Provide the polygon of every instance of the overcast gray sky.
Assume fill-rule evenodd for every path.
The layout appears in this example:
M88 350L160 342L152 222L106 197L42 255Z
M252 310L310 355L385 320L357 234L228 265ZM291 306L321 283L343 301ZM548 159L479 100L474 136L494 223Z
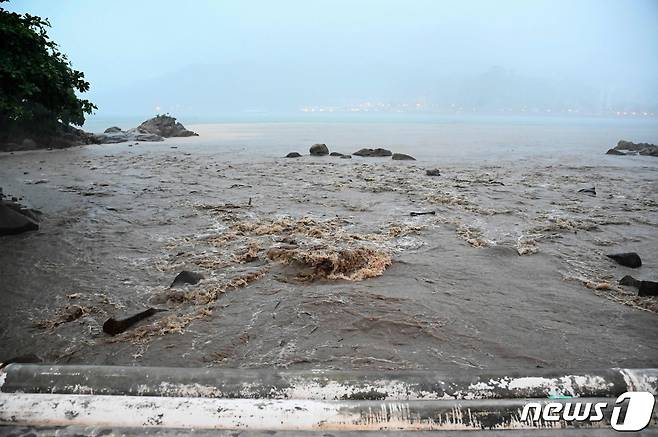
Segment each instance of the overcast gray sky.
M451 105L483 108L549 106L620 109L658 110L658 0L553 0L549 1L475 0L444 1L424 0L247 0L237 1L15 0L4 7L49 18L53 27L50 33L77 68L84 71L93 88L90 96L98 105L100 114L147 115L159 108L180 115L209 115L250 111L296 112L304 107L352 108L369 101L396 105L418 102L443 108Z

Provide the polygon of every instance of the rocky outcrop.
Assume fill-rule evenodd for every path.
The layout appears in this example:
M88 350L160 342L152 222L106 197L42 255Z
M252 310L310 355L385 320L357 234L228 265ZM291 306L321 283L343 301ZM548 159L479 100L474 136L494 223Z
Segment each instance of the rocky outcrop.
M392 160L416 160L415 158L409 155L400 153L394 153L392 156Z
M329 154L329 152L328 147L324 144L314 144L309 148L310 155L315 156L325 156Z
M357 156L366 157L385 157L392 156L392 152L389 150L381 148L372 149L370 148L364 148L352 154Z
M287 158L298 158L302 156L300 153L296 152L290 152L284 157Z
M131 129L124 131L115 126L106 129L103 134L97 135L99 142L105 144L110 144L126 142L158 142L170 137L182 137L197 136L198 134L188 130L179 122L173 117L166 115L159 115L145 121L136 128Z
M636 154L649 156L653 156L658 157L658 146L653 144L645 143L635 143L628 141L620 140L617 145L617 146L607 151L606 154L613 155L636 155Z
M181 123L176 121L177 118L166 115L159 115L144 122L137 127L136 130L141 133L148 133L157 135L165 138L174 137L181 137L198 136L198 134L185 128Z
M33 128L15 128L10 130L0 131L0 151L15 151L41 149L51 148L58 149L90 144L99 144L100 140L97 135L60 123L53 131L43 132L40 133Z

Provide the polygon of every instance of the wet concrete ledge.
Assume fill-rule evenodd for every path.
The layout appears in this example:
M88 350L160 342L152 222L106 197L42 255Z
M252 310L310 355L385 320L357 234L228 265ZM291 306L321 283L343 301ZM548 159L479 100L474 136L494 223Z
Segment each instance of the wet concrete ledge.
M532 369L524 371L449 374L445 372L425 371L380 372L315 370L295 371L259 369L181 368L68 365L63 366L32 364L9 364L0 375L0 393L31 393L185 397L201 397L235 399L375 400L517 399L522 398L600 397L605 398L616 397L627 391L646 391L658 395L658 369L618 369L578 370Z

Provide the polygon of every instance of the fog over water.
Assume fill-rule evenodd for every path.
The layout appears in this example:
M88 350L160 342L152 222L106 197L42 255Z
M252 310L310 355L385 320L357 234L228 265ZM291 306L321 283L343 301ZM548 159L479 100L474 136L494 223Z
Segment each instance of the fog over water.
M617 1L606 0L558 1L357 1L223 1L185 3L177 1L14 1L7 7L49 18L52 24L51 35L93 85L89 96L99 107L96 117L143 116L169 112L181 118L201 118L218 121L245 114L280 115L328 112L352 114L356 112L470 114L541 114L617 116L657 117L658 108L658 4L655 0Z

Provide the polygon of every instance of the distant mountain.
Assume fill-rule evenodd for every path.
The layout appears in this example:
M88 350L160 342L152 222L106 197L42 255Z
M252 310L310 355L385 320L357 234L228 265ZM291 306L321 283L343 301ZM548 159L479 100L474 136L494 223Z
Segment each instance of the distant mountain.
M610 90L602 90L577 80L542 78L520 75L500 67L494 67L485 72L458 76L447 76L439 72L401 65L355 65L352 69L319 64L311 68L299 68L293 63L262 64L245 62L238 65L196 65L149 80L136 82L120 89L94 89L91 98L97 103L101 114L148 114L169 112L181 117L247 112L295 112L306 106L347 107L366 101L386 102L393 104L421 101L432 104L425 107L440 111L459 108L484 112L541 108L550 108L557 111L572 109L591 113L611 110L616 107L650 110L658 107L658 96L644 96L644 102L638 102Z

